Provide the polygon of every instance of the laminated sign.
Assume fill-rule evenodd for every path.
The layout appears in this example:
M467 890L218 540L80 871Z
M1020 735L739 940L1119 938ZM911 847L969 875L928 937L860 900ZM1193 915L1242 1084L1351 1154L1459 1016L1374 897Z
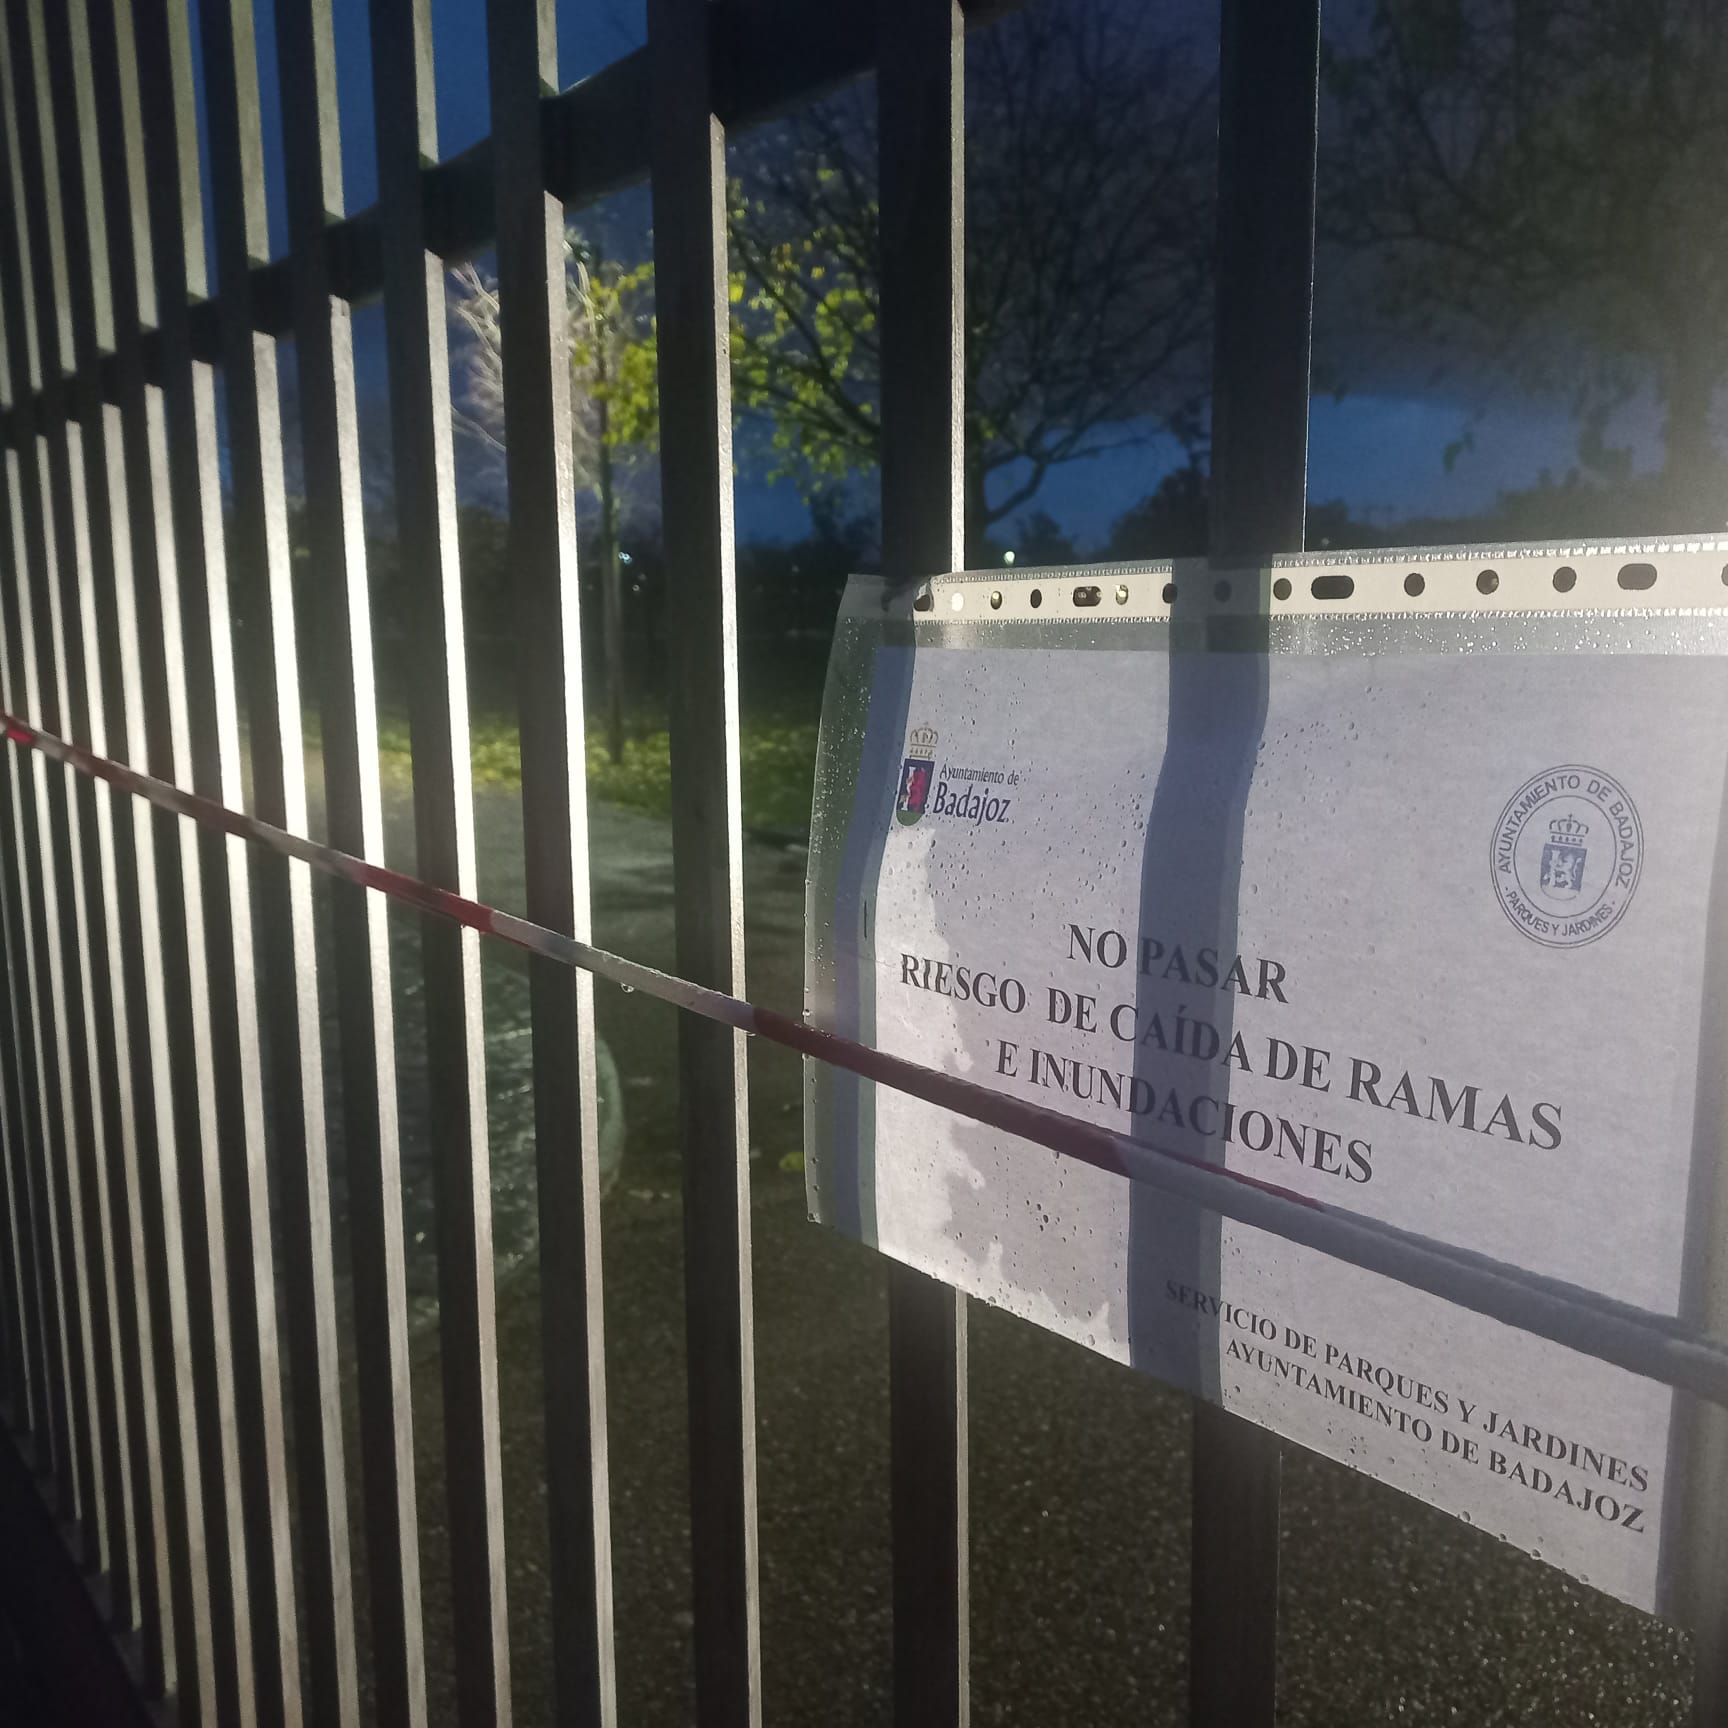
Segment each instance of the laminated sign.
M1141 1142L1702 1329L1727 1330L1710 1307L1721 1132L1716 891L1728 753L1728 627L1721 546L1696 542L1634 547L1525 547L1286 561L1236 576L1187 566L947 577L900 595L860 578L846 592L825 702L811 860L807 1005L813 1025ZM808 1182L812 1214L910 1265L1457 1514L1632 1604L1674 1613L1716 1495L1701 1495L1709 1423L1668 1386L962 1115L814 1062L807 1073Z

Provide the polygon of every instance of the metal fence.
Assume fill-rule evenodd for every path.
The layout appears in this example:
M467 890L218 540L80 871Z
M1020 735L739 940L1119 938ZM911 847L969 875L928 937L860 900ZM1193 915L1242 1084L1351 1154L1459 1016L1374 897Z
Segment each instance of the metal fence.
M427 1720L385 887L421 901L458 1719L476 1725L510 1718L474 834L443 283L447 263L496 244L508 419L509 554L518 611L528 921L577 945L589 940L589 873L562 248L565 211L646 176L653 186L679 973L716 1002L744 995L725 208L726 133L873 68L880 114L883 565L905 582L963 564L963 32L987 11L946 0L648 0L649 46L560 94L551 0L487 0L492 137L452 160L438 160L428 0L369 0L380 204L343 215L331 0L275 0L291 253L270 263L251 0L200 0L216 282L207 283L190 16L184 0L0 0L0 400L0 705L18 719L0 782L2 1386L10 1425L42 1471L121 1632L137 1629L144 1691L177 1698L181 1721L344 1724L360 1720L348 1475L361 1474L374 1714L389 1725ZM1217 556L1244 562L1300 547L1304 506L1317 114L1318 0L1223 0L1213 478ZM592 975L545 943L529 960L541 1241L548 1510L556 1719L615 1721ZM704 1726L761 1720L752 1315L743 1022L688 1012L679 1021L696 1692ZM967 1720L967 1314L956 1294L898 1266L889 1271L895 1721L953 1726ZM1272 1721L1280 1459L1269 1436L1199 1405L1193 1487L1192 1720ZM387 883L350 308L381 296L387 337L397 542L413 593L411 713L418 884ZM309 859L219 819L222 807L303 838L307 805L275 337L294 336L330 846L371 866L334 883L335 965L318 975ZM348 1168L359 1460L345 1457L319 1006L339 1010L341 1126ZM87 771L90 758L128 765L203 802L142 798ZM30 747L58 736L87 758ZM232 582L250 627L231 628Z

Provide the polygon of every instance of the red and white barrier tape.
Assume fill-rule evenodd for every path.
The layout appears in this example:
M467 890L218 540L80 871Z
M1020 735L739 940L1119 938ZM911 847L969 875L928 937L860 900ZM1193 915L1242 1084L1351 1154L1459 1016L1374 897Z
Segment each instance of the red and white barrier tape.
M529 921L284 830L85 750L2 714L5 738L159 807L539 955L801 1053L1087 1164L1153 1187L1184 1202L1384 1276L1625 1369L1728 1406L1728 1344L1684 1322L1291 1191L1222 1166L1204 1163L806 1025L801 1021L646 966Z

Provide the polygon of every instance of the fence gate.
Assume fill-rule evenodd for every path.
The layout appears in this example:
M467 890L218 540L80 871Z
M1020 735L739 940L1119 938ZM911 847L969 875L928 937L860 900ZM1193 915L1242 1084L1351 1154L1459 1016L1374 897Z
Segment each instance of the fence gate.
M592 979L597 975L678 1004L696 1695L704 1728L761 1720L754 1390L745 1033L841 1061L853 1054L745 1003L724 156L728 134L873 69L880 144L882 547L887 576L902 583L963 567L962 75L965 29L1003 8L945 0L648 0L648 46L560 92L551 0L485 0L491 137L439 158L428 0L342 0L369 9L379 204L343 212L333 0L274 0L290 251L270 262L252 0L0 0L0 442L0 694L9 736L0 788L1 1393L5 1417L150 1698L173 1697L182 1722L349 1724L363 1719L354 1591L366 1595L368 1714L389 1725L428 1720L387 900L420 909L436 1252L456 1720L474 1726L511 1717L480 955L484 937L528 952L541 1271L552 1657L557 1721L616 1721ZM563 250L564 214L643 178L652 186L670 673L677 979L593 948ZM1318 0L1223 0L1213 423L1217 557L1243 562L1300 549L1305 495L1317 120ZM444 270L495 246L501 304L526 860L525 918L491 910L478 897ZM968 1720L967 1318L962 1297L898 1266L888 1274L895 1721L953 1727ZM1278 1444L1230 1415L1195 1408L1191 1720L1272 1722L1279 1502ZM386 869L352 309L383 304L397 545L409 589L415 876ZM324 1120L334 1085L345 1152L351 1301L340 1304ZM318 714L328 835L309 839L302 709ZM310 586L293 580L284 459L302 467ZM303 450L284 451L276 338L291 336ZM313 937L313 874L330 876L335 945L322 964ZM316 674L303 689L296 594L316 613ZM344 1430L340 1359L351 1352L358 1446ZM200 168L194 61L201 62L209 160ZM328 1073L320 1019L334 1004L340 1062ZM1703 1668L1700 1720L1723 1693Z

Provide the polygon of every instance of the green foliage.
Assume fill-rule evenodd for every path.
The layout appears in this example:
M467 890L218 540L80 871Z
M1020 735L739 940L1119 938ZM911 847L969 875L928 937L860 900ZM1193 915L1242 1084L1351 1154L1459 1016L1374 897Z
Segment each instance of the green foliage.
M817 721L781 718L746 721L742 729L741 771L744 820L747 827L780 830L806 829L810 821L818 734Z
M515 719L496 714L480 713L472 716L470 731L470 761L475 786L519 787L521 779L519 736ZM397 709L385 709L379 715L379 742L381 771L387 784L405 786L411 782L412 756L410 729L406 714ZM309 749L318 747L319 725L315 710L307 710L306 736Z
M741 769L745 827L794 832L806 828L810 817L818 727L813 715L772 714L745 718L741 730ZM662 724L627 737L622 760L614 764L608 756L601 724L591 722L586 741L586 763L591 797L665 818L672 812L669 735ZM519 737L514 716L481 711L472 718L470 755L475 785L517 789L521 779ZM380 717L380 752L384 776L406 785L412 770L408 723L401 713L388 712ZM319 732L316 710L307 710L307 746L317 749Z
M818 217L790 237L766 234L767 206L747 199L739 180L728 186L728 224L734 262L728 284L734 407L766 418L777 460L770 477L791 477L818 487L876 462L877 430L875 404L861 394L860 380L868 368L864 350L873 340L877 315L874 289L857 268L858 223L874 229L874 201L853 214L852 225ZM593 294L584 301L572 291L572 359L582 389L611 408L606 440L615 446L654 449L658 442L658 324L653 312L653 265L647 262L627 271L616 265L595 266Z
M381 774L386 781L406 785L410 781L412 757L409 724L405 714L385 710L378 718ZM306 732L308 749L318 749L322 737L317 710L307 709Z
M570 230L565 240L567 335L572 398L572 442L579 486L591 490L598 487L602 449L646 452L657 448L659 434L652 263L630 265L602 258L578 231ZM457 268L448 304L462 338L456 358L462 382L455 416L458 429L485 446L501 451L506 434L501 331L505 312L494 278L470 264Z
M650 261L631 267L595 259L581 278L582 287L572 286L571 367L578 386L585 386L594 402L607 407L599 435L602 442L613 449L652 451L659 445L659 415L653 267Z
M743 817L746 828L798 831L807 827L810 818L817 737L817 723L777 717L746 719L741 726L740 755ZM669 735L662 729L627 738L622 761L613 764L597 731L590 731L587 753L589 787L592 797L669 818L672 798Z
M733 266L730 277L732 382L737 407L766 417L778 460L771 475L801 481L808 492L877 463L880 432L874 373L879 295L872 268L878 222L877 202L817 153L807 161L797 213L748 197L736 178L729 185L728 230Z
M660 815L671 814L669 736L663 729L641 736L626 736L621 759L613 763L597 730L589 730L586 759L590 795L607 802Z

